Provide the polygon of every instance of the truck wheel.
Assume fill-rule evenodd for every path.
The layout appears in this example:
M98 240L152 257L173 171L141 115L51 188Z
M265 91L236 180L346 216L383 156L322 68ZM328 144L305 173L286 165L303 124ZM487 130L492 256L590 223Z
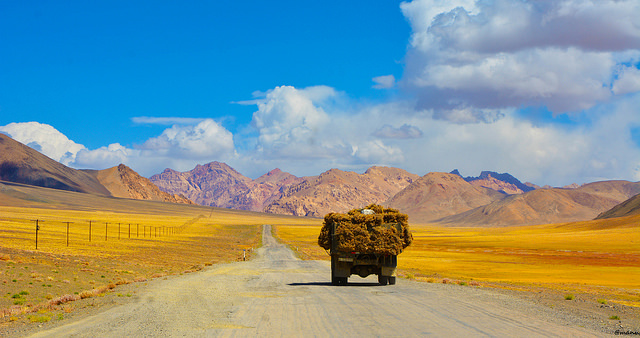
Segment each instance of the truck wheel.
M379 284L383 286L386 285L387 285L388 280L388 276L378 275L378 280Z
M395 285L396 283L396 277L394 276L390 276L389 275L388 280L389 285Z
M332 277L332 286L333 284L335 286L340 285L340 278L338 277Z
M341 285L346 286L348 282L348 277L342 277L341 280Z

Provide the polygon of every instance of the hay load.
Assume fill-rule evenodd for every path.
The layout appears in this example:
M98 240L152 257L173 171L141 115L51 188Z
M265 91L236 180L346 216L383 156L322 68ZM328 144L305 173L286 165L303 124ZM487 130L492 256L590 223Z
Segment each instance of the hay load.
M403 249L410 245L413 239L408 226L408 216L395 209L385 208L379 205L372 204L363 209L353 209L346 214L330 213L325 216L323 225L317 243L326 250L332 249L331 226L336 225L334 238L336 241L334 251L372 253L386 255L399 255Z

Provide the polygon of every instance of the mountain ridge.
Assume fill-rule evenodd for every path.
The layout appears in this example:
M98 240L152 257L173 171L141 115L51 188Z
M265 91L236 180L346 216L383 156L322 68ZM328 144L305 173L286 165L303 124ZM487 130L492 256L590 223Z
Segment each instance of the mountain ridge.
M17 141L4 134L0 133L0 180L47 188L105 196L138 199L146 199L177 203L193 203L183 197L171 195L161 191L147 179L143 177L124 165L102 170L79 170L68 167Z

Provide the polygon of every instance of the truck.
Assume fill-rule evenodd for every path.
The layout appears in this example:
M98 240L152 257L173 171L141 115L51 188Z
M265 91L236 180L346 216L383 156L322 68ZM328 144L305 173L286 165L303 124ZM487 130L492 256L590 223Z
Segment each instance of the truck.
M363 278L374 274L378 276L379 285L395 285L396 279L397 255L412 242L412 236L408 229L407 216L394 209L386 208L376 205L371 205L365 208L352 210L347 214L339 214L331 213L325 216L325 221L318 241L319 245L329 251L331 259L331 285L346 285L351 275L357 275Z

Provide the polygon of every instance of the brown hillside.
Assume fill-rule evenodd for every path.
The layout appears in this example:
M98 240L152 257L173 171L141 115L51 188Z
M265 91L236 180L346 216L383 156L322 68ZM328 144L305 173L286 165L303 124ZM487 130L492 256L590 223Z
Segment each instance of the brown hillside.
M198 204L203 205L230 208L233 200L239 195L248 191L248 183L252 181L224 163L216 162L212 162L205 165L198 165L190 171L184 172L178 172L171 169L167 169L160 174L154 175L149 179L161 189L161 190L171 194L181 194Z
M102 185L108 189L112 196L116 197L145 200L160 201L165 202L193 204L186 197L178 195L172 195L161 190L148 179L141 176L139 174L122 163L118 166L98 171L86 171L95 177Z
M96 194L110 196L109 191L104 187L92 176L84 172L70 168L46 156L35 150L16 141L5 135L0 133L0 180L50 188L72 191Z
M514 184L503 181L493 177L489 173L488 177L475 180L468 182L475 186L487 188L510 195L515 194L520 194L524 192L523 190L519 188Z
M232 201L230 207L236 209L258 211L263 211L263 209L274 201L282 197L282 190L288 187L302 182L304 179L282 171L276 168L268 173L254 180L248 184L249 190L245 192Z
M379 167L372 167L363 174L332 169L316 177L307 178L302 182L283 190L282 197L269 205L263 210L266 212L291 215L320 217L330 212L346 212L351 209L365 206L369 204L383 202L413 182L418 176L397 168Z
M300 182L304 180L275 168L270 172L254 180L247 178L225 163L213 162L208 164L196 166L193 170L185 172L178 172L168 168L162 173L151 177L151 181L159 186L161 190L173 194L182 194L199 204L234 209L256 211L261 211L274 200L281 197L281 189Z
M606 211L597 216L596 219L605 219L636 215L640 214L640 194L634 196Z
M467 182L459 175L447 173L429 173L417 180L385 203L389 206L398 209L409 215L411 221L421 223L435 220L443 217L460 213L502 199L505 195L487 188L477 187Z
M513 195L499 201L456 215L444 218L437 222L451 225L488 226L529 225L587 220L593 218L600 213L611 208L630 196L640 192L640 184L623 181L606 181L592 183L576 189L555 188L534 190L520 195Z

